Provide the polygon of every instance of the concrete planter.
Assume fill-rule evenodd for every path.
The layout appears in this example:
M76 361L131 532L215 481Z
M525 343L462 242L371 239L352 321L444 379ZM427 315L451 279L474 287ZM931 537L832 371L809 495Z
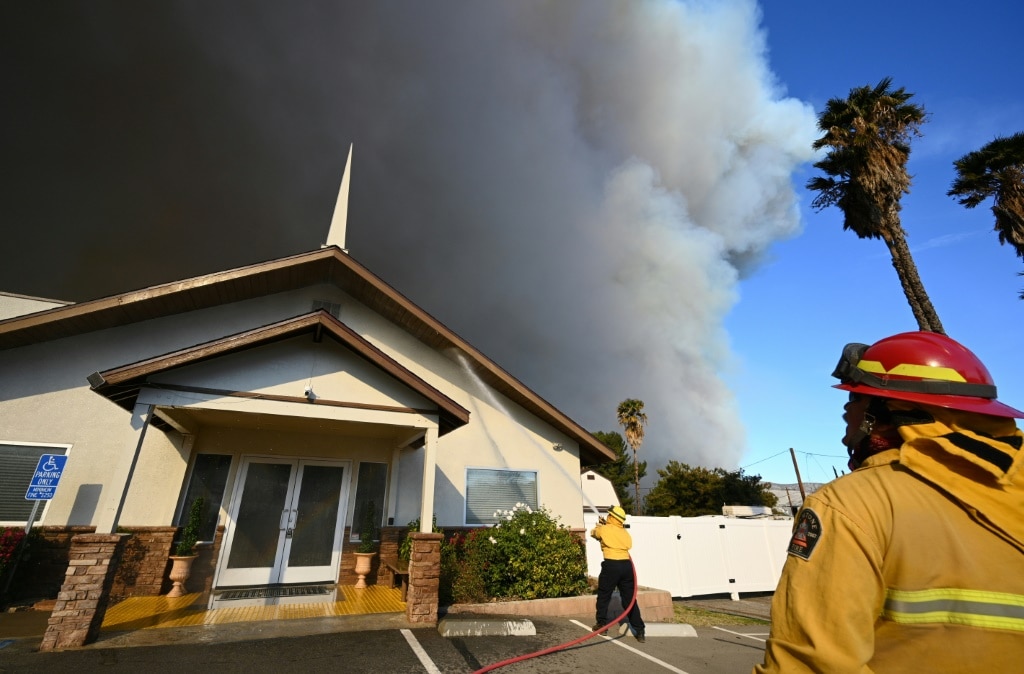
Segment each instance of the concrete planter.
M356 561L355 569L358 579L354 587L358 589L365 588L366 584L365 579L366 575L370 573L372 566L372 561L377 552L372 552L366 553L356 552L354 553Z

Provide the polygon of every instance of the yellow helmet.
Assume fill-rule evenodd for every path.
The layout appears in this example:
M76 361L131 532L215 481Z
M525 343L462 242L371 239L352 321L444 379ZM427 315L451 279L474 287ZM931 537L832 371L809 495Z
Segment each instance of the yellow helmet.
M613 517L614 517L624 524L626 517L626 512L619 506L613 506L608 509L608 514Z

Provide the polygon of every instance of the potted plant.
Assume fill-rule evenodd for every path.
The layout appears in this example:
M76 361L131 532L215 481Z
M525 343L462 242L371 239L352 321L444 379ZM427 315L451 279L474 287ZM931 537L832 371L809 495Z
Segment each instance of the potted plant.
M376 554L377 544L376 540L377 536L376 512L374 502L370 500L364 513L360 534L360 542L355 555L356 560L355 571L358 577L355 588L366 588L365 576L370 572L373 558Z
M179 539L174 546L174 554L170 556L172 566L169 576L173 585L167 597L179 597L186 594L185 583L190 576L192 563L198 556L194 550L202 523L202 518L204 501L203 497L198 497L191 502L188 519L181 531Z

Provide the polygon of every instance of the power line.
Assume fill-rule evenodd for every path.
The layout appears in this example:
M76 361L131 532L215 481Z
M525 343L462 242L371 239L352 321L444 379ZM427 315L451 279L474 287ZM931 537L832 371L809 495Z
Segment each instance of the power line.
M776 454L752 463L740 467L741 470L745 470L747 468L772 459L777 457L783 454L788 453L788 450L784 450Z

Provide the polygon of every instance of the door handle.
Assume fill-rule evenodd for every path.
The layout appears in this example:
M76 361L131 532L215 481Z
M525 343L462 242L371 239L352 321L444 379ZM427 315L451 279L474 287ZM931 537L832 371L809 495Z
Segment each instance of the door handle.
M297 510L289 510L287 509L283 512L282 519L284 523L282 527L285 531L286 538L292 538L293 536L297 514Z

